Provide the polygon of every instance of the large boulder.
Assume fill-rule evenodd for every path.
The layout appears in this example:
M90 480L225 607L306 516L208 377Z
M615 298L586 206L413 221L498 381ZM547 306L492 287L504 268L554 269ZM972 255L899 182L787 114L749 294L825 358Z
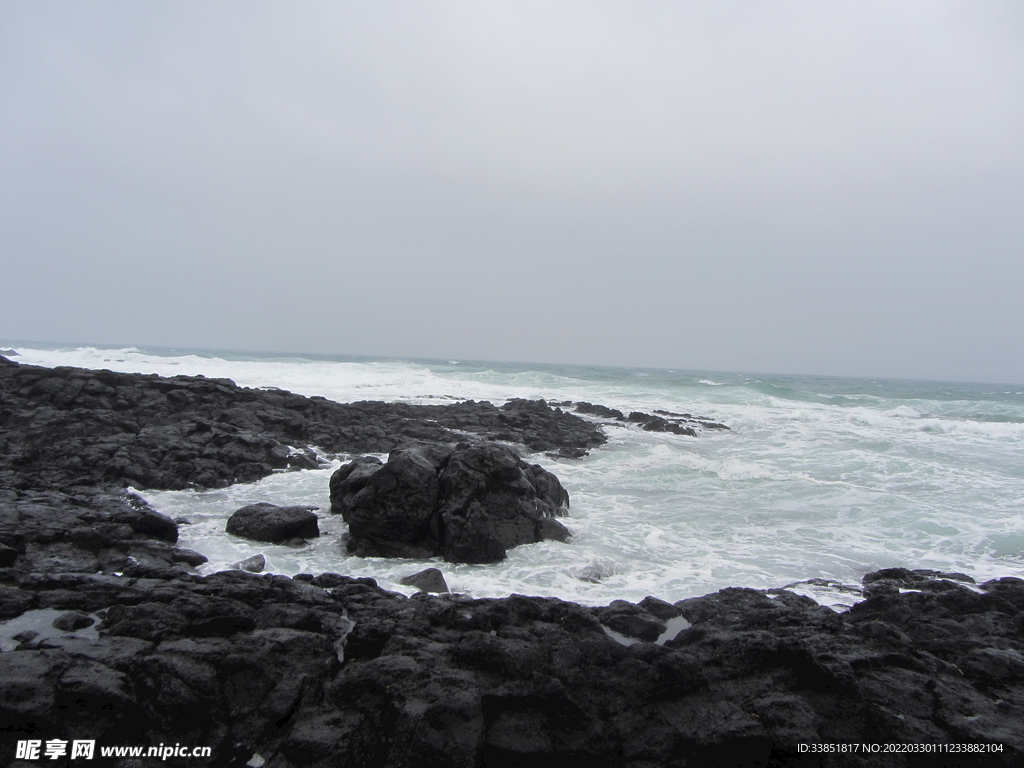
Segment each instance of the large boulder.
M483 563L504 560L508 548L547 539L568 540L569 532L554 518L566 514L569 496L556 477L539 466L526 464L511 448L494 444L468 445L451 446L421 445L394 450L385 465L375 458L360 458L340 468L331 479L331 510L349 522L348 550L362 556L407 557L423 558L441 555L449 562Z
M278 543L297 538L314 538L319 536L318 518L310 508L301 506L280 507L269 503L258 503L241 508L231 515L226 526L227 533L258 541Z

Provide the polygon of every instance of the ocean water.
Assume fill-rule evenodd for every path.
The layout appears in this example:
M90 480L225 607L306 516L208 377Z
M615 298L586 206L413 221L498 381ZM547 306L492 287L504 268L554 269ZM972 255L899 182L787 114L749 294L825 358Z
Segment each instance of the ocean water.
M856 588L866 572L892 566L964 572L979 581L1002 576L1024 576L1024 386L464 361L405 360L137 348L114 349L10 343L24 363L229 378L246 387L270 386L341 401L374 400L438 403L472 398L500 403L512 397L595 402L622 410L680 410L727 424L732 431L712 431L693 437L644 432L631 425L606 427L610 442L581 460L552 459L536 453L527 458L556 473L570 494L570 544L547 542L513 549L504 563L485 566L347 556L337 541L346 524L329 514L328 480L345 456L323 470L278 473L257 483L208 492L140 492L158 511L193 522L181 527L181 543L210 557L200 573L219 571L246 557L263 552L270 571L286 574L332 572L374 577L385 587L410 593L396 581L427 566L440 567L453 590L483 597L517 593L559 597L593 605L653 595L672 601L734 586L792 589L840 610L859 599ZM319 506L322 537L301 548L258 544L224 534L225 519L238 507L258 501Z

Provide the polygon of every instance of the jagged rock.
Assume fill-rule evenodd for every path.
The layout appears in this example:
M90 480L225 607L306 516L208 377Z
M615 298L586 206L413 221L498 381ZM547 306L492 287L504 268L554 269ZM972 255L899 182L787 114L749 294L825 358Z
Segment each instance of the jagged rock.
M400 584L407 586L415 587L423 592L434 593L447 593L450 591L442 573L438 568L429 568L400 580Z
M70 632L90 626L95 623L95 619L85 614L76 611L72 611L63 614L55 619L52 623L53 627L62 631Z
M238 387L229 380L179 376L174 378L61 367L53 369L8 362L0 366L0 424L7 446L0 454L0 487L30 479L33 488L104 484L147 488L225 487L235 482L252 482L277 470L317 468L319 462L311 446L338 453L384 453L411 439L455 443L469 434L523 444L534 450L568 449L583 452L606 442L599 426L540 401L513 400L500 407L475 401L433 406L372 402L342 404L281 391Z
M20 584L35 605L88 612L109 605L98 639L59 636L0 656L0 716L12 733L76 733L82 727L99 743L209 744L214 750L212 764L244 764L256 753L277 768L384 765L400 768L427 765L770 765L784 768L809 764L797 745L815 743L999 744L1003 750L963 764L1014 766L1024 758L1024 580L1008 578L981 584L979 593L944 577L916 579L914 591L870 598L841 615L793 593L731 589L670 604L653 597L593 609L551 598L473 599L461 596L420 594L411 598L382 590L371 581L329 573L298 580L229 570L204 578L188 574L146 579L74 574L38 575ZM627 646L608 636L602 626L622 616L633 639L680 615L692 624L662 646L642 639ZM814 764L873 767L878 756L848 754L839 761L822 754ZM917 756L894 753L886 765L903 768L924 763ZM13 761L16 739L0 740L0 765Z
M257 541L279 543L294 538L314 538L320 536L317 517L310 508L296 506L282 507L263 502L238 509L228 518L225 532Z
M528 465L510 448L494 444L455 446L420 445L392 451L386 464L362 458L340 468L331 479L332 511L342 514L349 526L348 550L363 556L409 557L424 558L440 554L449 562L496 562L504 559L507 548L546 539L567 540L569 533L554 517L565 514L570 499L555 476L537 465Z
M613 418L624 421L625 417L622 411L597 404L593 404L588 402L577 402L573 404L577 412L590 415L596 415L605 418Z
M262 553L235 563L231 564L232 569L242 570L254 573L260 573L264 570L266 563L265 557Z
M597 609L596 613L601 622L608 627L628 637L653 642L665 631L666 625L662 620L650 613L642 607L622 600L615 600L608 607Z
M11 567L15 562L19 554L17 550L2 543L0 543L0 567L5 568Z

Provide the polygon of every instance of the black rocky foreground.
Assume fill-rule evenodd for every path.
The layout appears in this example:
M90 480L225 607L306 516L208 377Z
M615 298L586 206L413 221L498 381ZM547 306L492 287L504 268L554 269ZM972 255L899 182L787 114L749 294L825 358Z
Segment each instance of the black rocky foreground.
M199 744L213 748L212 764L244 764L257 754L270 766L551 766L587 764L633 766L797 766L1020 765L1024 740L1024 581L1004 578L973 589L941 576L895 571L874 574L869 598L842 616L801 596L734 589L671 604L654 599L594 609L554 599L516 596L498 600L421 594L411 598L384 591L369 580L330 574L292 578L231 572L201 577L141 578L72 574L33 576L0 591L0 604L8 615L32 609L72 610L101 618L99 638L68 633L0 654L0 761L11 762L16 739L95 739L99 745ZM985 745L997 752L915 753L800 753L800 744ZM692 625L675 633L664 631L679 616ZM606 626L629 638L626 645L609 636ZM170 759L167 764L196 765L196 761ZM124 766L160 763L122 760Z
M732 589L671 604L653 598L594 609L555 599L515 596L499 600L423 594L410 598L382 590L371 580L337 575L261 576L234 570L202 578L187 571L203 555L178 548L176 524L117 487L212 487L263 476L279 467L316 465L312 449L347 453L392 451L411 438L442 444L489 437L573 456L604 439L595 425L541 403L471 404L419 408L368 402L346 406L284 393L247 390L222 381L17 366L0 359L0 618L18 621L0 626L0 765L78 765L82 760L15 760L17 740L96 740L95 765L241 765L263 761L268 766L563 766L955 766L1024 765L1024 580L1007 578L976 586L959 575L896 569L866 575L863 601L843 615L786 591ZM210 746L211 759L102 757L103 746ZM682 429L703 427L685 415L666 414Z

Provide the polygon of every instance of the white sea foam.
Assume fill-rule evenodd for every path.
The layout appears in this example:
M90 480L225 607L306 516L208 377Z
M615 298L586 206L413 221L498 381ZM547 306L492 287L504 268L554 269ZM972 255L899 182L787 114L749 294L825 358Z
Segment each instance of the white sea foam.
M266 554L269 570L286 573L331 571L372 576L389 588L408 592L397 580L429 565L440 566L453 589L477 595L539 594L599 604L619 598L637 600L650 593L673 601L730 586L772 588L816 578L825 582L793 587L828 605L850 605L861 575L873 569L895 566L966 572L979 580L1007 575L1024 576L1024 471L1020 459L1024 441L1024 397L1015 391L969 385L754 376L716 372L669 372L460 362L290 358L254 355L91 348L48 349L15 346L26 363L231 378L243 386L270 386L344 401L372 399L434 403L468 398L498 402L514 397L593 402L622 410L686 412L729 424L731 432L708 431L696 438L643 431L634 425L607 428L609 443L580 461L530 457L555 472L571 494L570 541L518 547L500 564L480 566L349 557L337 543L345 524L328 513L328 469L274 475L254 484L207 492L144 492L160 511L194 520L181 528L182 543L212 558L200 571L210 573L259 552ZM319 506L323 537L300 549L262 545L225 535L223 526L232 510L255 501Z

